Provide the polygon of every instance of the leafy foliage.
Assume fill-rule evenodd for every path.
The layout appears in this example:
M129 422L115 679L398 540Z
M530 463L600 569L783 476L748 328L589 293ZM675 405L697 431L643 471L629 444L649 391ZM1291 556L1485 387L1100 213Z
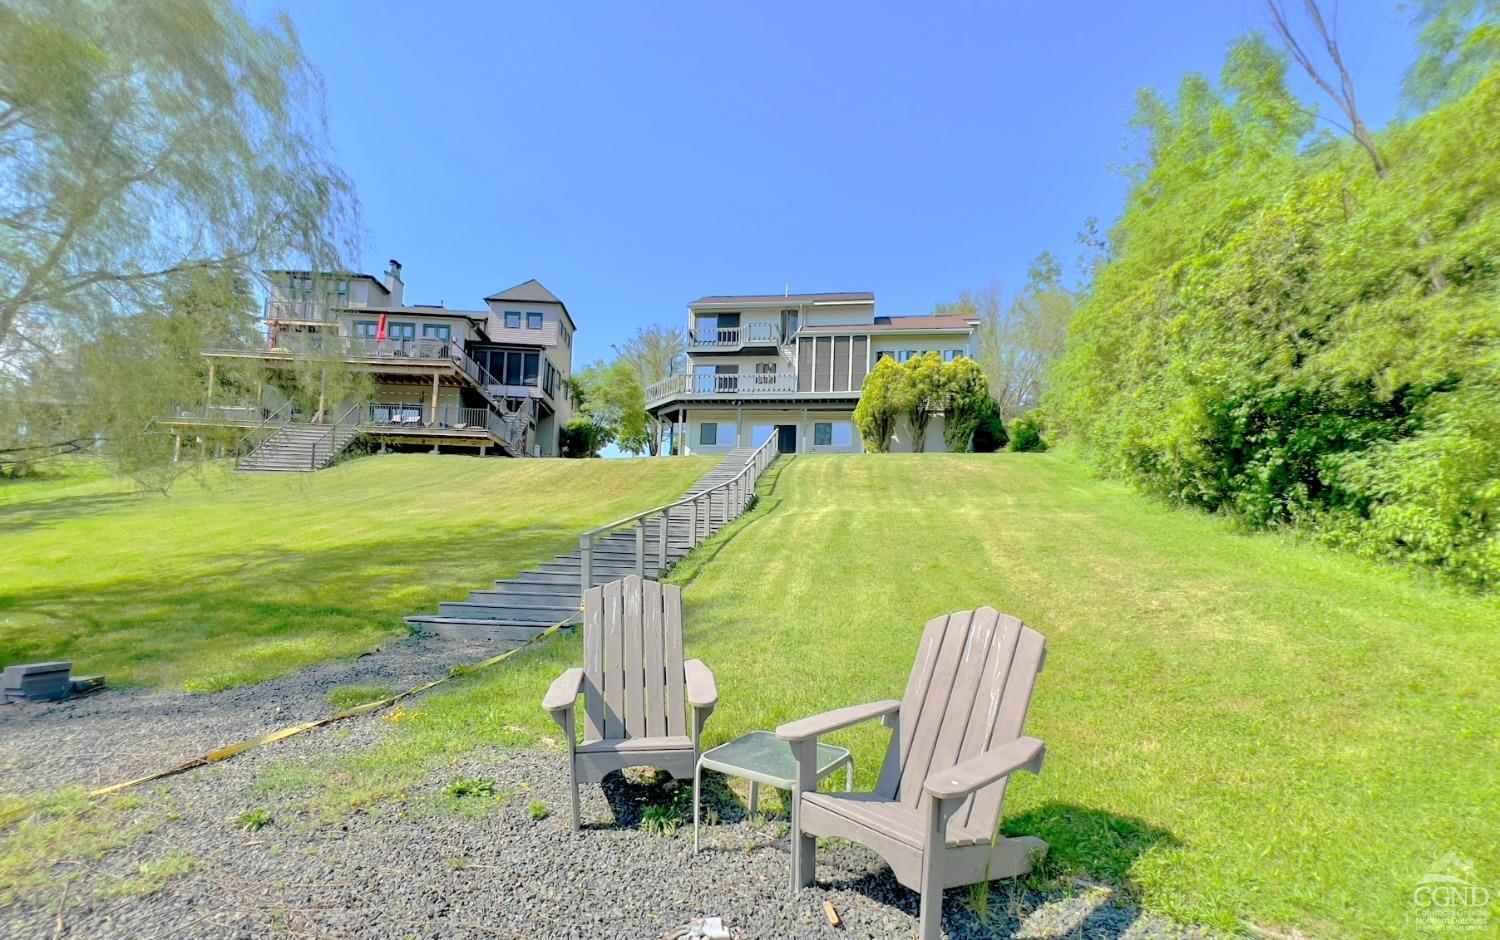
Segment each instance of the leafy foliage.
M1047 444L1043 436L1044 426L1040 412L1032 411L1012 422L1009 449L1016 452L1039 452L1047 450Z
M626 359L618 359L611 363L596 361L576 375L583 392L582 413L599 428L596 438L599 448L613 440L622 450L634 454L647 453L652 438L645 409L645 393L636 370ZM597 454L597 448L589 456Z
M1076 316L1047 401L1048 420L1092 449L1104 467L1174 501L1232 513L1255 525L1297 524L1367 556L1411 559L1478 587L1500 584L1500 270L1494 247L1500 243L1500 133L1500 69L1427 114L1376 135L1384 176L1351 143L1319 139L1312 148L1298 149L1311 127L1284 85L1285 61L1252 37L1231 52L1217 89L1200 76L1185 77L1174 105L1144 92L1136 122L1146 135L1146 154L1122 217L1110 234L1110 250Z
M885 357L876 362L867 377L860 398L853 415L867 451L879 453L888 452L895 429L903 394L904 372L893 358Z
M976 451L993 452L1006 444L1007 434L983 368L974 360L963 357L945 364L937 352L929 352L900 364L888 356L879 360L868 376L853 417L868 451L887 453L900 417L906 418L913 437L912 450L923 451L925 432L932 416L945 413L947 419L944 430L945 444L950 451L965 451L972 445Z
M610 442L611 438L609 430L598 423L589 414L580 414L567 421L560 430L560 455L566 458L581 458L598 457L600 450Z
M977 362L968 358L959 358L941 368L946 405L945 443L949 452L962 452L971 447L978 452L994 452L1004 445L1008 439L997 403L991 395L985 373Z

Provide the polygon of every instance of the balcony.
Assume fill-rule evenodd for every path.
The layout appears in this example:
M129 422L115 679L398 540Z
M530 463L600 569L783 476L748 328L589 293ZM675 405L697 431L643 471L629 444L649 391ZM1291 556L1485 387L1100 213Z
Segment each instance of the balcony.
M758 322L734 327L697 327L689 329L689 351L712 352L734 351L747 347L781 345L782 333L779 324Z
M651 407L677 398L700 399L729 399L784 398L798 393L796 376L793 372L780 371L772 373L707 373L672 376L649 386L646 391L647 406Z
M264 319L282 322L303 323L333 323L338 321L333 309L325 303L317 301L268 299L265 303Z

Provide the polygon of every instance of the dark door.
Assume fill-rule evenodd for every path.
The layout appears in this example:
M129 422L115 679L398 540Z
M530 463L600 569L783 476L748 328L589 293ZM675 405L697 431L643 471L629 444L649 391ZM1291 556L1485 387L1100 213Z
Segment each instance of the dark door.
M780 452L789 454L796 452L796 426L792 425L777 425L778 441L778 445Z

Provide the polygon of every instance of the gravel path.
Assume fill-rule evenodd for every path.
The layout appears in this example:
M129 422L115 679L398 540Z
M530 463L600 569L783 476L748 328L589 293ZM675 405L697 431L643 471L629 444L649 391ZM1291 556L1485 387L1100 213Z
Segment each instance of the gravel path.
M0 774L6 792L13 794L66 785L100 787L166 768L224 746L287 726L326 716L333 711L324 695L339 685L378 685L401 691L446 674L453 664L478 661L499 651L494 644L471 644L429 637L402 637L354 660L333 661L274 680L209 694L133 689L109 689L61 703L15 703L0 706Z
M703 853L693 856L690 824L668 839L640 829L642 807L664 799L664 788L618 777L582 789L585 831L574 837L567 828L567 776L561 754L542 749L490 749L468 753L395 803L386 803L333 823L311 819L297 794L269 798L255 786L261 773L275 761L311 761L367 744L383 735L382 721L363 716L141 789L142 804L123 813L121 826L155 818L151 833L97 860L60 866L55 875L85 869L69 888L59 933L57 885L29 892L0 912L0 936L125 938L298 936L367 938L438 937L662 937L704 915L720 915L735 938L913 936L917 896L897 885L878 858L860 847L839 843L819 850L818 887L791 896L784 820L745 820L740 803L722 786L715 787L720 823L706 828ZM968 907L962 890L947 893L945 925L948 937L1198 938L1208 933L1180 929L1116 901L1106 888L1081 886L1050 897L997 888L985 922ZM497 796L454 800L443 792L457 776L494 779ZM248 807L265 805L273 822L255 833L242 832L237 819ZM845 925L836 931L824 920L823 901L832 901ZM180 870L156 887L142 873L151 871ZM553 813L537 822L528 811L536 800Z

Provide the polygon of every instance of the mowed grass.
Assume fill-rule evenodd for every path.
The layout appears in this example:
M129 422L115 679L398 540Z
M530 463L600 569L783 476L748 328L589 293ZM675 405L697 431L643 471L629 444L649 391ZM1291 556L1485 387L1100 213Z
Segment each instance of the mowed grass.
M404 632L403 618L575 547L578 531L673 499L713 463L712 459L591 461L481 459L458 456L392 455L357 459L311 475L236 475L221 465L175 486L167 495L140 492L124 482L83 471L61 480L0 485L0 664L67 658L79 673L104 673L111 684L138 684L206 691L271 678L332 657L356 654Z
M1500 603L1416 582L1410 575L1276 536L1238 534L1222 520L1159 507L1057 455L798 456L767 476L756 511L681 567L674 578L685 582L687 652L716 668L722 701L707 730L709 745L827 708L900 695L925 620L986 603L1022 617L1048 638L1049 653L1027 729L1049 744L1043 775L1018 777L1007 794L1005 832L1041 835L1053 846L1039 879L1066 885L1077 874L1119 885L1152 911L1236 930L1264 927L1323 936L1408 936L1419 930L1411 898L1419 877L1450 851L1474 863L1477 883L1500 884L1495 847L1500 844L1500 696L1494 679ZM415 705L421 714L392 726L384 743L339 761L338 782L323 768L285 765L265 777L267 788L307 790L316 805L334 812L390 798L470 748L557 734L538 704L555 673L580 661L580 643L571 635L492 670L460 679ZM855 748L861 786L871 786L889 734L869 725L833 738Z

